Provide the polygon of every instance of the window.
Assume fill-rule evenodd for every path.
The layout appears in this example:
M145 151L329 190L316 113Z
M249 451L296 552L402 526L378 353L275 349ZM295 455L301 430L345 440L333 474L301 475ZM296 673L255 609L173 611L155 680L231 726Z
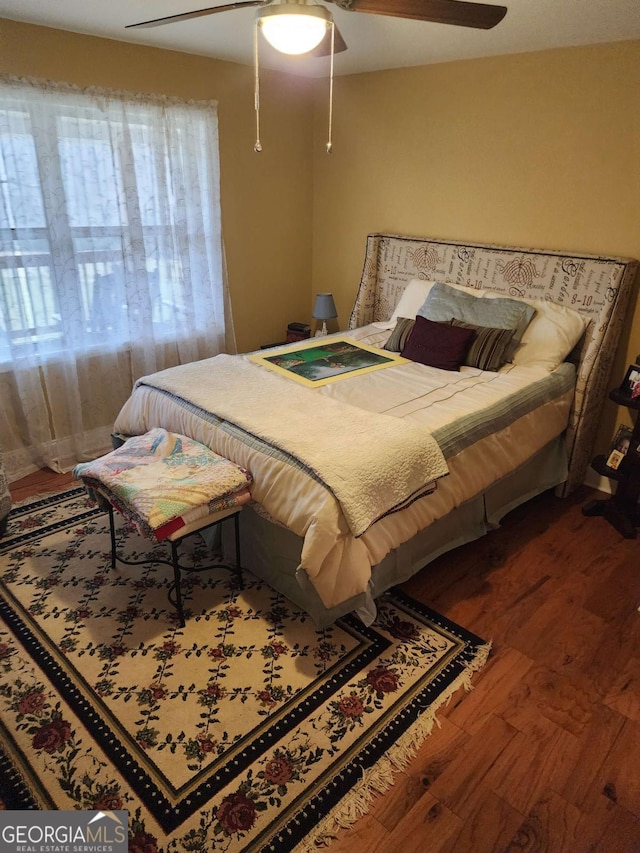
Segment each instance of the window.
M74 352L128 346L131 342L176 340L223 331L224 324L216 118L215 106L179 104L164 99L157 104L134 96L83 93L71 87L42 88L26 83L3 87L0 103L0 363L35 351L44 356L70 350Z
M214 104L73 87L0 76L0 401L0 445L11 480L45 466L61 471L109 450L111 426L137 378L164 368L235 349L224 271L220 215L217 111Z

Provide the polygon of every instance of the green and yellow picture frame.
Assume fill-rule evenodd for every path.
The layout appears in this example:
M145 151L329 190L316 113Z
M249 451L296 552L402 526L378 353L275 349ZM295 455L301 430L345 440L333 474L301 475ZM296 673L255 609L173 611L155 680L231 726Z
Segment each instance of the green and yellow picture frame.
M342 379L409 362L398 354L361 343L346 337L333 337L327 338L314 338L294 347L289 346L271 349L259 354L249 355L250 360L308 387L319 387Z

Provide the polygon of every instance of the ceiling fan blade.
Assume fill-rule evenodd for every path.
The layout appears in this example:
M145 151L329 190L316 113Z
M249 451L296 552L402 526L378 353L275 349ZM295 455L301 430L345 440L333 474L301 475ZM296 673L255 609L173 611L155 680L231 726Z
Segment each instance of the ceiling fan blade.
M329 29L323 39L318 46L308 53L307 55L318 57L329 56L331 53L331 34ZM347 50L347 46L338 28L334 22L334 54Z
M239 2L234 2L226 5L207 8L151 20L134 24L128 25L124 28L148 28L213 14L242 8L266 5L272 0L239 0Z
M469 2L462 0L352 0L348 7L352 11L383 15L483 29L489 29L495 26L504 18L508 8L503 6Z

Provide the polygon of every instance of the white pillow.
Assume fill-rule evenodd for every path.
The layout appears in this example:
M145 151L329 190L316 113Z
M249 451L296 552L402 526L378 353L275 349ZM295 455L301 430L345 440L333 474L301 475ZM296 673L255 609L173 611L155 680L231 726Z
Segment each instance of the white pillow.
M397 318L414 319L423 304L435 282L416 279L412 279L408 283L393 312L389 322L394 326Z
M582 336L589 322L588 318L569 308L549 301L540 300L520 299L536 309L536 313L523 334L518 347L512 359L512 363L519 366L530 365L542 366L550 372L557 368L571 352ZM495 298L500 294L486 293L487 298Z

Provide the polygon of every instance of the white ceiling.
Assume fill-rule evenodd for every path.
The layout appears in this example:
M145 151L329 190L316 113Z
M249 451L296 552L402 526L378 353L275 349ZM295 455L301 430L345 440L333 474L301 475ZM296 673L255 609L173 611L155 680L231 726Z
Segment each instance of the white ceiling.
M335 74L345 74L571 46L640 39L640 0L496 0L509 8L505 19L492 30L479 30L344 11L333 4L327 4L349 48L335 57ZM124 25L225 3L214 0L0 0L0 17L82 33L202 55L249 65L253 63L253 24L256 9L241 9L148 29L126 30ZM261 65L299 74L321 76L328 73L329 60L325 58L287 57L277 53L260 39Z

